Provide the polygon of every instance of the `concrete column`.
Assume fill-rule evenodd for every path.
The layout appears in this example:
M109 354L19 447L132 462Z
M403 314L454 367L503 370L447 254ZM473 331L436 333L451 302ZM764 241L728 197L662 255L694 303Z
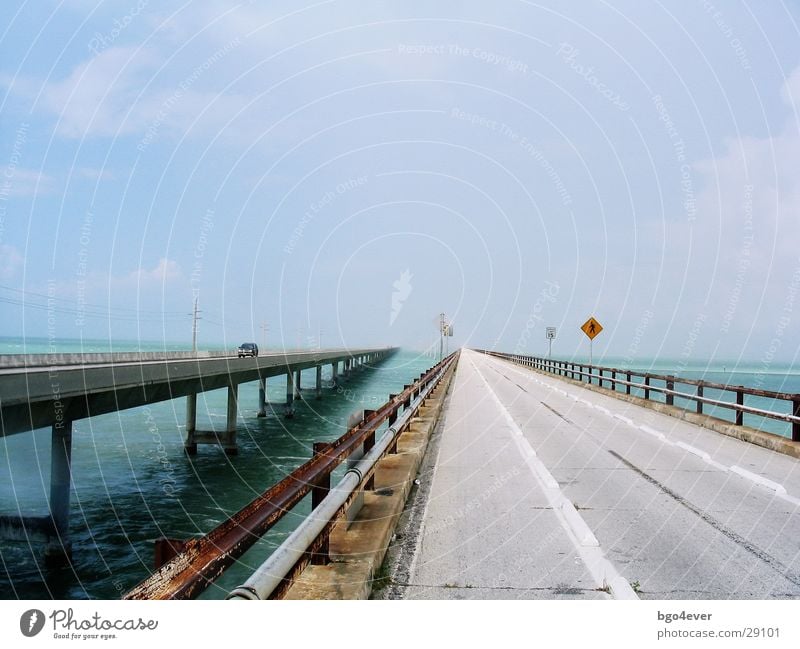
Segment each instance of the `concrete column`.
M316 399L322 399L322 366L318 365L316 368L316 387L315 385L316 393Z
M295 374L295 400L302 400L301 383L301 370L297 370Z
M285 411L284 415L288 418L293 417L294 413L293 401L294 399L294 384L292 371L291 370L287 372L286 396Z
M186 437L184 443L184 449L187 454L194 455L197 453L197 445L195 441L196 419L196 413L197 393L190 393L186 399Z
M224 448L225 455L236 455L238 451L236 439L236 427L238 407L238 384L229 384L228 388L227 415Z
M69 519L71 472L72 421L66 421L53 424L51 435L51 463L50 496L49 502L50 514L54 529L54 536L50 538L45 550L45 562L49 565L62 565L68 563L71 555L71 543L69 537Z
M258 411L257 416L260 417L266 417L266 378L259 379Z
M338 361L332 362L332 387L335 388L338 386Z
M349 358L344 361L344 363L343 374L345 379L349 379L350 375L351 365L351 359Z

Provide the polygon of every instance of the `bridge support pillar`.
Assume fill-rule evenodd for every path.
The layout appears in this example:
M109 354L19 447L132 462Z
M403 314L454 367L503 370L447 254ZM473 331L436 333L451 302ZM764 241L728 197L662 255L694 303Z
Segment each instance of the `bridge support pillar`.
M293 404L294 396L294 388L293 373L290 369L287 373L286 396L285 410L284 411L285 417L290 418L294 416L294 408Z
M236 437L236 427L238 408L238 384L230 383L228 389L226 428L223 440L223 447L225 454L230 456L238 454L238 449Z
M257 417L266 417L266 379L263 378L259 380L258 408Z
M186 437L184 443L184 450L189 455L196 455L197 451L197 444L195 440L196 422L196 413L197 393L192 393L187 395L186 400Z
M334 388L338 387L338 361L332 362L332 387Z
M322 366L318 365L315 369L316 374L315 377L316 381L315 385L316 399L322 399Z
M301 370L297 370L295 374L295 389L294 394L295 400L302 400L301 383Z
M64 421L55 423L52 427L51 440L51 467L49 507L53 530L46 546L44 555L46 565L55 566L68 564L71 556L71 544L69 536L69 520L71 473L72 421Z

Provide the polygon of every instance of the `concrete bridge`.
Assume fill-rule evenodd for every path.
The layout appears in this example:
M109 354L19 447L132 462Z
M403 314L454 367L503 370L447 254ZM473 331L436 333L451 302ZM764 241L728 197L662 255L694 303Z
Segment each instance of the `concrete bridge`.
M286 374L286 416L292 417L294 400L300 395L301 371L314 369L316 398L322 397L322 368L331 365L331 384L335 387L338 379L368 364L377 363L394 352L396 348L333 349L266 354L257 357L239 358L229 352L183 352L159 353L0 355L0 437L47 427L52 429L51 458L50 517L0 517L0 536L27 539L33 536L43 536L49 541L46 556L57 562L69 555L68 526L71 477L70 466L73 421L88 417L186 396L187 407L185 450L190 455L197 453L197 444L219 444L229 456L237 454L236 427L239 384L259 381L259 416L266 416L266 379ZM224 431L200 431L196 429L196 399L198 393L221 388L228 390L226 425Z
M534 369L530 358L502 359L463 349L443 412L439 433L428 453L419 492L406 507L408 523L392 551L391 584L381 595L390 598L655 598L800 598L800 460L793 456L800 444L786 439L779 452L669 415L597 387Z

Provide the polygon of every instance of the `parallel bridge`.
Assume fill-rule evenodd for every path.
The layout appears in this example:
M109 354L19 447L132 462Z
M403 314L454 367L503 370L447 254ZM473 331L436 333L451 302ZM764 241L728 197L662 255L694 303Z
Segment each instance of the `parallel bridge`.
M13 435L47 427L52 429L51 457L50 517L0 517L0 537L28 539L32 536L44 536L48 542L46 556L57 563L70 555L70 546L68 538L71 471L72 422L76 420L186 396L187 407L185 450L190 455L197 453L197 444L219 444L229 456L237 453L236 430L239 384L259 381L259 416L266 416L266 379L286 374L286 417L294 415L293 402L300 393L301 371L314 368L316 397L322 396L322 367L331 364L331 385L335 387L340 376L346 377L354 370L380 361L395 352L397 348L361 348L287 352L240 358L228 352L202 352L77 354L0 355L0 436ZM224 431L200 431L196 429L196 401L198 393L221 388L228 389L226 425Z

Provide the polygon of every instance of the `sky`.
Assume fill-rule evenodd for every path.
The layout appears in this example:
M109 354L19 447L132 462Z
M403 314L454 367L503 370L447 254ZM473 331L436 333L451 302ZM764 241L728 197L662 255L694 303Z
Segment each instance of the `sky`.
M563 357L588 355L588 340L579 328L592 315L605 327L593 343L595 358L678 358L687 363L747 359L768 367L797 360L800 299L800 43L797 2L621 0L457 2L210 2L42 0L7 4L0 46L0 336L189 342L192 304L199 300L199 346L255 341L273 346L433 345L440 312L454 325L451 344L529 354L546 353L545 327L557 327L553 352Z

